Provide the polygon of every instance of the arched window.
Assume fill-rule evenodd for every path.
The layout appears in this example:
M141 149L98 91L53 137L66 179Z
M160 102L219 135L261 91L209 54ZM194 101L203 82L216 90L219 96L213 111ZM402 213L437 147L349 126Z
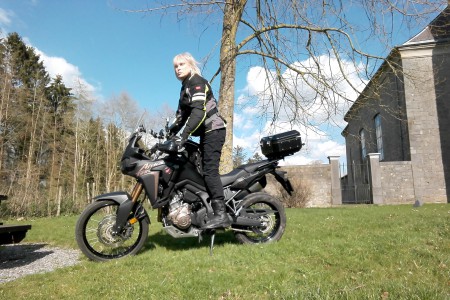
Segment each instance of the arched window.
M365 132L364 129L361 129L359 133L360 137L360 145L361 155L362 161L365 161L367 153L366 142Z
M378 114L374 117L374 121L376 136L376 138L377 152L380 153L380 160L383 160L384 158L383 140L382 133L381 118L380 114Z

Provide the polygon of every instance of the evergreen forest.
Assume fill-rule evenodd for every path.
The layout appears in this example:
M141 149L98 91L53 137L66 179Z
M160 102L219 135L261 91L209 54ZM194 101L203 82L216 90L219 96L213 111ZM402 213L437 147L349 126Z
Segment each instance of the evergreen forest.
M108 100L102 105L81 81L69 88L64 83L64 78L60 75L51 78L37 52L33 47L26 45L18 33L11 33L0 40L0 194L8 196L8 201L4 201L0 207L0 217L40 216L53 216L78 213L90 202L92 197L98 194L118 190L129 190L133 183L133 179L123 176L118 168L119 162L127 137L144 115L146 127L158 126L171 113L166 108L165 117L145 114L126 93Z

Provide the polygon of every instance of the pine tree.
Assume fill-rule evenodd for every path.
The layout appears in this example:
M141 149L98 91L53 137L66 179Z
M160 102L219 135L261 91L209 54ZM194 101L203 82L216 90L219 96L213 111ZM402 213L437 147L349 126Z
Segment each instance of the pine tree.
M39 145L45 143L46 136L43 131L47 128L45 108L46 96L46 87L49 82L49 76L39 56L35 52L33 48L26 45L17 33L10 33L4 41L4 55L7 69L9 73L9 81L12 88L8 98L8 110L11 112L9 122L9 133L8 158L9 162L15 169L10 168L11 176L20 182L22 188L17 190L20 195L21 201L18 205L19 209L25 210L38 188L40 181L40 175L39 165L41 162L39 154ZM34 208L38 206L35 200Z
M247 163L253 163L263 160L263 157L257 152L256 151L252 157L248 159Z
M233 148L233 168L236 168L244 163L245 159L245 157L244 148L238 145L239 146L237 146Z
M71 165L73 160L69 159L74 155L73 147L74 141L74 133L73 129L74 119L74 110L73 97L71 93L71 89L64 85L62 76L57 75L47 88L47 100L46 108L51 124L48 132L51 136L52 142L45 145L47 145L43 152L46 153L51 153L51 160L45 159L46 163L51 171L48 179L50 183L48 194L48 203L52 198L57 206L57 215L61 207L61 196L64 186L66 191L71 185L70 183L73 179L75 186L78 177L76 175L77 173ZM52 215L52 210L50 203L48 207L48 214ZM72 202L75 202L76 195L73 195ZM42 174L43 178L48 176L48 171L46 174Z

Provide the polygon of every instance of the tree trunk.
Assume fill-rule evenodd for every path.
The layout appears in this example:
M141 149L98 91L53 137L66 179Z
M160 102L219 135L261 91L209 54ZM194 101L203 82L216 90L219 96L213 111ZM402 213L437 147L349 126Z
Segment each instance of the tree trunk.
M72 182L73 180L72 187L72 203L77 203L77 199L78 197L77 193L78 179L78 166L79 152L78 137L79 125L79 121L78 119L74 122L76 122L75 131L75 149L73 165L73 177Z
M56 216L59 217L61 212L61 204L62 192L62 188L60 185L58 188L57 208Z
M32 180L33 172L33 162L35 158L35 154L34 153L35 149L36 139L38 129L38 125L41 117L41 109L43 105L43 96L38 94L37 88L35 86L33 97L32 110L30 118L31 118L31 128L29 144L28 152L27 156L26 169L26 175L24 184L25 188L23 192L23 204L26 208L29 198L33 193L30 192L31 185L35 182ZM35 107L36 101L38 105L37 110Z
M2 91L0 97L0 124L6 124L8 117L8 112L10 100L11 91L11 87L10 82L11 80L7 74L5 73L6 74L2 74L4 78L3 82L2 83ZM2 140L0 144L0 171L4 170L3 169L4 145L4 129L1 136Z
M231 171L233 167L232 157L233 143L233 120L234 100L235 86L236 60L235 60L237 51L236 38L236 34L241 16L245 7L247 0L241 1L230 1L225 5L224 14L222 38L221 42L220 61L221 75L219 97L219 109L221 114L225 119L227 123L227 131L225 144L222 151L221 164L221 173L227 173Z
M55 117L53 124L53 129L52 127L53 133L52 152L52 156L50 168L49 188L48 199L48 215L50 218L51 214L51 210L50 199L54 197L56 201L54 202L57 202L57 197L58 197L57 193L58 187L54 185L55 177L55 173L57 168L56 163L56 153L57 149L56 144L56 138L57 126L56 119Z

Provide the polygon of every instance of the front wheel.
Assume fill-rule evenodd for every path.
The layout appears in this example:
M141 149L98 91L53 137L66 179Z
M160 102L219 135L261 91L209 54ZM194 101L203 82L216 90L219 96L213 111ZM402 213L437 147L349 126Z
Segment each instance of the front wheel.
M262 225L257 227L248 227L232 228L236 231L235 236L240 243L247 244L267 243L280 240L285 230L286 224L286 217L285 210L281 202L269 194L263 193L255 193L247 196L241 204L242 209L240 213L243 216L260 220Z
M77 243L81 251L90 259L96 261L106 261L122 257L128 255L135 255L143 246L148 236L149 226L148 218L143 218L132 224L127 224L119 234L113 234L113 227L115 223L117 211L119 204L111 200L103 200L89 204L80 216L76 224L75 234Z

